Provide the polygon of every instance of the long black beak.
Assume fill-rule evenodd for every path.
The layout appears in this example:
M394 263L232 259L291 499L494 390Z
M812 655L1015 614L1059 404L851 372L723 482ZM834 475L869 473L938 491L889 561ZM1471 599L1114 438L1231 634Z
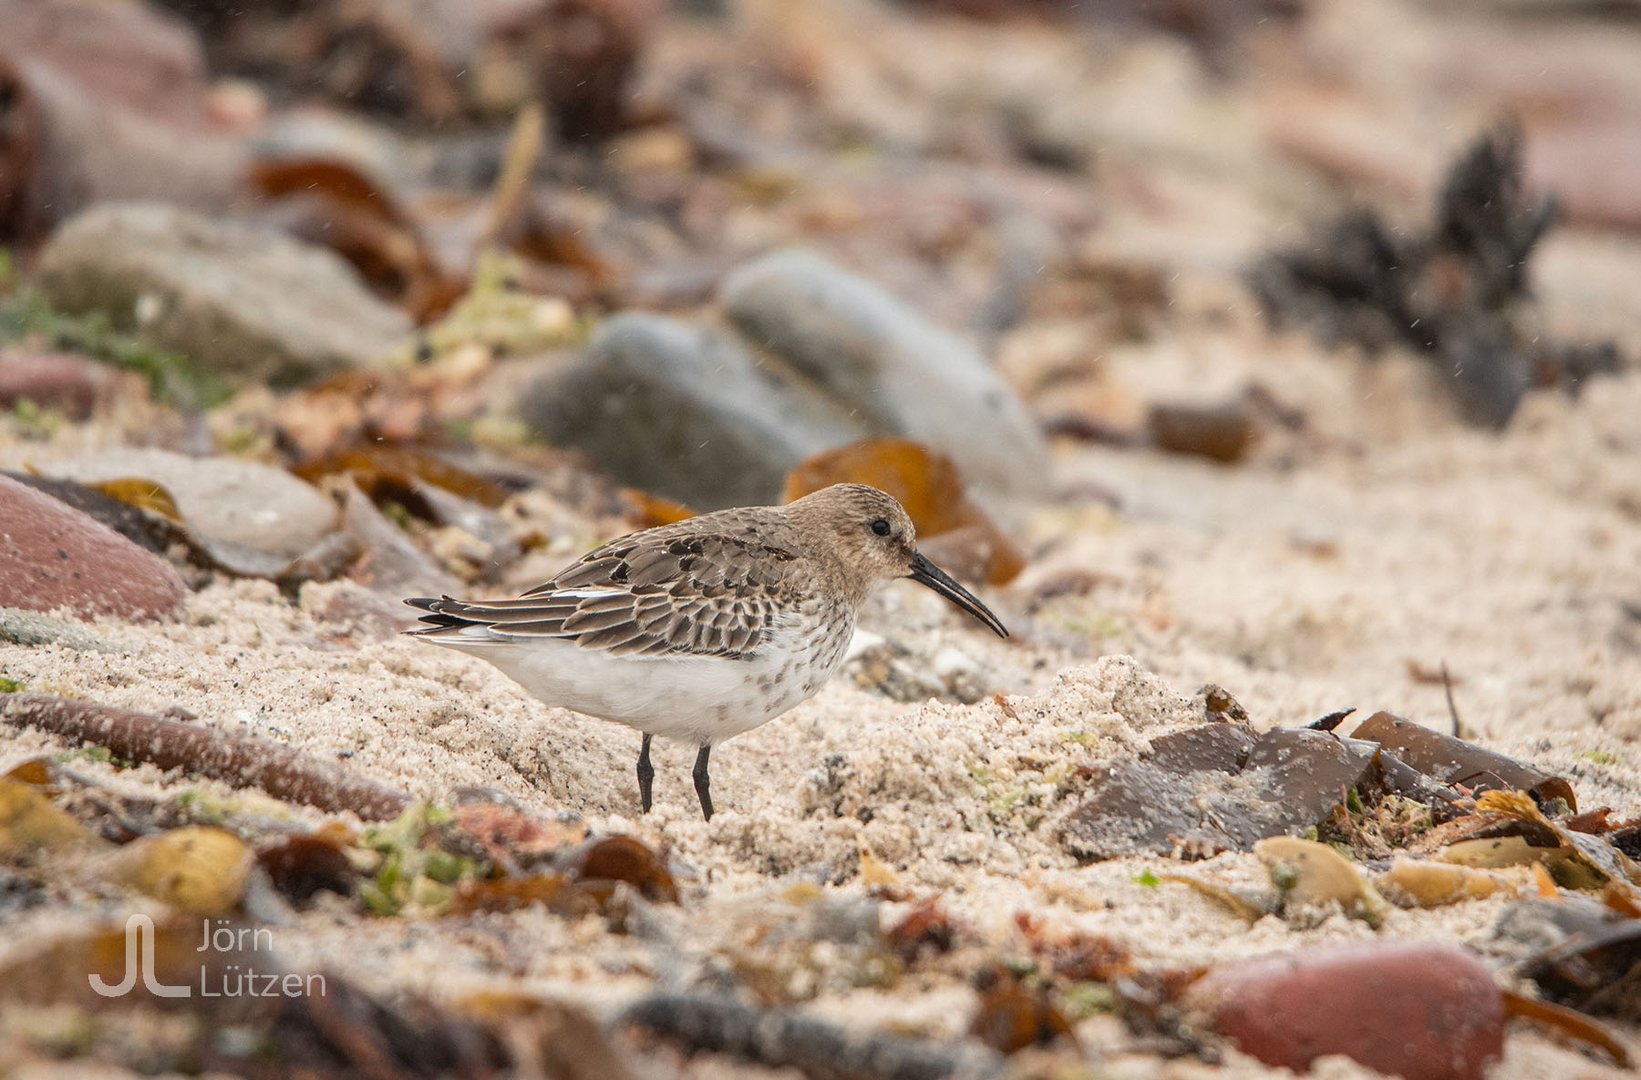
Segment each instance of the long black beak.
M970 592L918 552L913 559L909 577L944 597L980 621L1002 638L1009 637L1008 631L995 614Z

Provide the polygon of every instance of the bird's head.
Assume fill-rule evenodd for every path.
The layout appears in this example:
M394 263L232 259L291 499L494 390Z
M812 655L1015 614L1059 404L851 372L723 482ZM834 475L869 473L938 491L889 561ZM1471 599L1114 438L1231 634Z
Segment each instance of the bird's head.
M831 553L862 599L878 584L907 577L935 591L1003 637L1009 636L1005 627L990 609L917 550L915 525L897 499L876 488L860 484L838 484L820 490L788 504L787 511L803 533Z

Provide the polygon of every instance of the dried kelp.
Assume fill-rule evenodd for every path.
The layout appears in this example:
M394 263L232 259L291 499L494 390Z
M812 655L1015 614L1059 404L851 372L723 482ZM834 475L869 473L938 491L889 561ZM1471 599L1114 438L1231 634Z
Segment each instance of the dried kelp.
M1399 856L1392 860L1390 868L1376 878L1376 886L1386 898L1403 907L1426 908L1439 907L1511 891L1516 887L1502 875L1478 868Z
M1620 369L1617 345L1556 342L1531 323L1523 304L1531 299L1526 269L1532 252L1555 218L1554 202L1547 196L1529 194L1524 187L1520 133L1508 128L1479 139L1452 167L1437 201L1435 219L1427 232L1411 233L1393 229L1372 209L1356 209L1325 228L1317 239L1267 257L1251 268L1248 281L1273 322L1303 324L1327 342L1351 341L1376 349L1399 343L1423 353L1447 380L1463 414L1475 423L1495 427L1507 425L1523 395L1532 387L1560 387L1573 394L1588 377Z
M1261 838L1312 831L1323 839L1345 844L1360 858L1383 858L1427 831L1471 811L1470 794L1491 792L1502 798L1520 790L1532 796L1521 814L1507 814L1508 800L1492 804L1497 814L1482 827L1509 818L1517 823L1483 834L1472 829L1439 833L1423 846L1429 852L1456 840L1520 834L1528 810L1540 824L1540 847L1565 847L1571 858L1604 866L1620 853L1604 840L1563 829L1542 816L1539 807L1558 814L1577 807L1570 783L1505 756L1381 712L1359 726L1349 739L1322 728L1275 729L1258 736L1242 723L1215 722L1155 737L1148 752L1135 760L1084 767L1091 791L1062 821L1062 838L1073 855L1090 860L1145 853L1200 857L1227 850L1248 850ZM1211 687L1208 699L1211 716L1215 701L1235 702L1221 688ZM1344 713L1319 721L1332 727Z
M1527 950L1514 968L1520 976L1533 980L1547 999L1596 1014L1614 1016L1633 1021L1641 1017L1641 920L1626 916L1598 902L1575 896L1556 901L1524 900L1511 905L1500 916L1494 928L1494 937L1507 951Z
M1506 840L1516 840L1518 848L1527 848L1517 862L1542 861L1562 885L1575 888L1598 888L1606 885L1634 903L1641 902L1641 866L1602 837L1567 829L1563 823L1549 818L1523 792L1493 791L1482 794L1476 801L1477 820L1484 824L1476 838L1451 844L1442 852L1445 859L1476 865L1510 865L1504 861L1492 863L1465 858L1467 845L1485 844L1495 848Z
M293 835L265 846L257 852L257 862L281 895L299 906L305 906L321 891L351 897L356 891L360 873L348 856L346 847L337 836L322 833Z
M1052 1001L1045 987L1019 977L1009 970L998 968L981 972L980 983L981 999L970 1026L970 1035L999 1053L1010 1055L1034 1046L1046 1046L1063 1039L1075 1043L1070 1023Z
M1603 1050L1618 1068L1629 1069L1632 1063L1629 1051L1621 1041L1606 1029L1569 1008L1519 994L1509 990L1502 990L1501 997L1507 1014L1513 1017L1530 1020L1555 1029L1562 1035Z
M1569 782L1500 754L1385 712L1378 712L1361 723L1353 733L1353 738L1374 741L1411 767L1439 781L1471 791L1524 790L1543 808L1558 800L1571 812L1577 813L1577 798Z
M1097 769L1090 795L1063 820L1062 838L1073 855L1090 860L1145 853L1204 856L1227 850L1247 850L1260 839L1324 825L1351 791L1390 792L1412 790L1437 802L1444 793L1370 742L1341 739L1329 732L1280 728L1258 736L1239 724L1213 723L1157 737L1145 757Z
M1389 907L1373 886L1348 859L1328 845L1294 837L1268 837L1255 845L1255 850L1268 867L1273 884L1279 889L1283 914L1293 914L1336 903L1348 916L1361 919L1375 928L1380 925Z
M1219 404L1207 405L1160 403L1152 404L1148 417L1148 429L1154 445L1168 452L1199 456L1224 464L1232 464L1244 458L1257 444L1259 434L1253 409L1244 400L1235 400Z
M0 474L41 491L82 512L142 547L159 554L165 554L172 544L188 545L189 541L186 530L176 523L160 515L153 514L89 486L70 481L35 475L27 472L4 470Z
M166 0L165 6L198 25L215 68L259 76L294 95L318 94L366 111L435 127L507 116L533 98L544 101L558 137L571 142L595 141L620 132L631 119L630 88L647 36L650 8L627 0L363 0L318 0L250 6Z

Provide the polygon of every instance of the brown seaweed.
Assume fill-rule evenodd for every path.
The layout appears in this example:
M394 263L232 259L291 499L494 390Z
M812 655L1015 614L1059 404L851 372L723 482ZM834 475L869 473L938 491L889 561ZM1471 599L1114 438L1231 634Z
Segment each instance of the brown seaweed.
M1391 226L1375 211L1358 208L1322 229L1318 239L1265 257L1249 272L1249 284L1273 322L1306 325L1327 342L1353 341L1375 349L1398 343L1421 352L1445 376L1463 415L1475 423L1500 429L1508 423L1525 393L1536 386L1560 387L1573 394L1587 378L1622 367L1615 343L1563 343L1525 330L1518 311L1531 297L1527 274L1530 256L1555 218L1554 200L1525 190L1520 132L1508 128L1479 138L1451 167L1436 205L1435 219L1426 231L1410 232Z
M1063 820L1062 838L1074 855L1090 860L1145 853L1203 856L1226 850L1248 850L1258 839L1326 827L1392 795L1428 808L1420 817L1420 828L1458 815L1462 794L1437 777L1413 767L1377 742L1362 738L1342 738L1327 730L1277 728L1258 736L1242 724L1217 722L1154 737L1149 752L1135 760L1084 768L1094 776L1089 796Z
M1370 778L1376 754L1352 746L1328 733L1280 728L1257 738L1237 724L1209 724L1154 739L1152 752L1138 760L1107 767L1096 779L1090 796L1067 817L1061 832L1069 850L1082 859L1103 859L1125 854L1190 852L1208 854L1224 850L1245 850L1264 837L1299 831L1325 821L1344 793Z
M1492 790L1521 790L1529 793L1542 808L1560 799L1572 813L1578 811L1576 795L1568 781L1455 737L1431 730L1386 712L1379 712L1362 722L1353 733L1354 738L1376 742L1412 768L1441 782L1477 792Z

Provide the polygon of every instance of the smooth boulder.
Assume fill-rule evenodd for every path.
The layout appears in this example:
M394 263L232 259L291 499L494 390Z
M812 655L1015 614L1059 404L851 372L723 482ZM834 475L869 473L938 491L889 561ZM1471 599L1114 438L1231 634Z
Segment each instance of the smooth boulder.
M545 374L528 389L520 409L528 426L553 444L581 449L602 469L626 483L706 511L727 506L778 502L787 472L811 454L862 438L861 428L829 399L782 367L755 356L731 336L656 315L632 312L615 316L599 328L582 359L569 369Z
M188 591L173 566L59 500L0 475L0 607L46 612L61 608L83 618L110 616L131 620L155 619L175 611Z
M145 203L99 203L63 224L42 251L34 282L53 306L69 313L103 313L115 326L138 330L158 345L191 358L205 370L230 379L293 385L315 376L377 361L386 355L412 331L408 316L372 295L352 268L331 251L302 243L274 230L208 218L175 207Z
M863 420L871 435L907 437L952 456L969 482L994 495L1025 495L1041 491L1047 471L1046 442L1023 404L975 346L921 315L873 282L842 269L813 253L795 250L767 255L737 270L725 280L720 297L727 316L746 337L796 368Z

